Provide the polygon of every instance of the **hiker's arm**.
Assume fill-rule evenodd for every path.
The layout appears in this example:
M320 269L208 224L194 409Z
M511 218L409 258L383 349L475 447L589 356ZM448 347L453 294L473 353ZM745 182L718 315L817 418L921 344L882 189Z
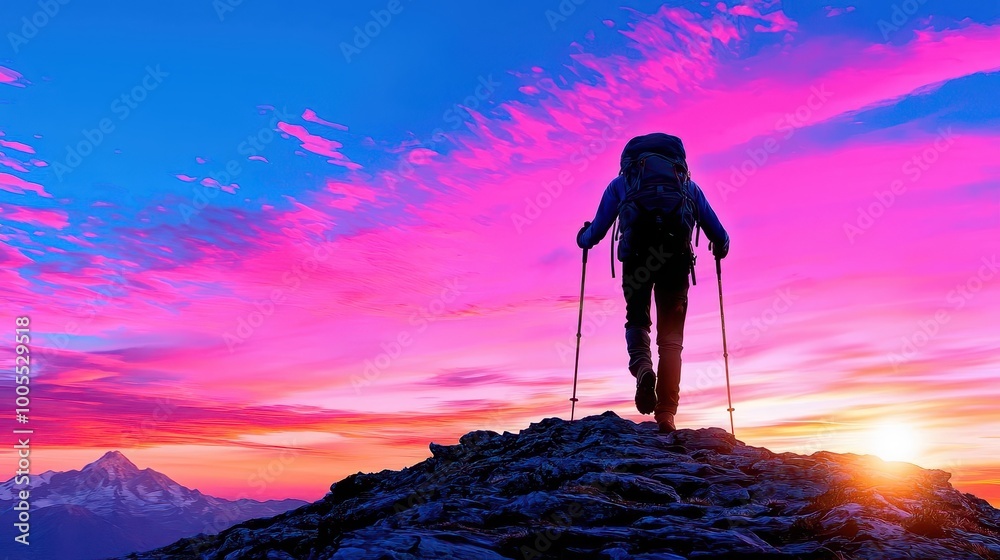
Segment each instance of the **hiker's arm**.
M577 243L582 248L592 248L604 238L617 217L621 198L620 187L621 176L614 178L605 191L595 217L590 226L581 232L578 236Z
M692 190L698 210L700 224L706 235L713 245L715 255L723 257L729 252L729 237L715 212L710 205L700 187L693 181L691 181Z

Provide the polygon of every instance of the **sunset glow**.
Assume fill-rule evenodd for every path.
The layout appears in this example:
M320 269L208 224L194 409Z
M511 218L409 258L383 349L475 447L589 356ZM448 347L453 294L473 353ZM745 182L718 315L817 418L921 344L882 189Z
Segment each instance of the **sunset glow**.
M887 461L919 462L920 454L919 436L911 426L897 423L886 423L874 429L871 436L871 444L872 454L876 455Z
M447 9L411 2L365 48L342 49L386 2L272 7L248 1L219 16L209 2L105 7L68 4L36 37L0 58L0 295L9 340L17 315L31 317L33 469L75 470L113 448L191 488L226 497L320 499L333 482L353 472L400 468L429 457L429 442L452 443L471 430L517 431L547 416L569 417L581 266L575 233L593 214L629 137L660 130L683 138L693 174L733 239L722 269L737 438L775 451L859 453L953 471L952 484L1000 505L1000 321L1000 157L1000 9L990 3L925 4L895 27L888 6L733 0L726 2L586 2L560 22L532 2ZM638 422L625 348L621 276L611 279L607 238L589 255L576 417L612 411ZM714 262L703 238L686 324L678 427L729 426ZM4 429L15 429L13 376L0 378ZM0 345L0 367L13 369L13 343ZM0 464L17 463L6 443Z

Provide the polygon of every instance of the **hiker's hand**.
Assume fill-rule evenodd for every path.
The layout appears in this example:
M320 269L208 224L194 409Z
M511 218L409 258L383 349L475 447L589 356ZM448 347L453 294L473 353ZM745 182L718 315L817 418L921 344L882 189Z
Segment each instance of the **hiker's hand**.
M716 259L721 259L725 258L728 254L729 250L729 240L727 239L725 243L721 245L713 242L711 249Z
M591 222L587 221L579 231L576 238L576 242L580 248L590 248L585 246L581 239L583 235L590 226Z

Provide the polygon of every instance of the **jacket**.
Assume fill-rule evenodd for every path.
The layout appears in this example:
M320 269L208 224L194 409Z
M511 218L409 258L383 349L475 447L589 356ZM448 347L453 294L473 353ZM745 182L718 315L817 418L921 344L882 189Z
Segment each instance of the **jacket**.
M626 182L623 174L612 180L604 192L597 212L590 226L578 234L577 243L581 248L590 249L603 239L618 216L621 201L625 198ZM691 195L695 203L699 218L699 223L708 238L717 248L721 246L721 253L723 257L729 251L729 237L700 188L694 181L690 181ZM624 246L625 238L619 239L618 254L619 261L624 261L628 254L628 248Z

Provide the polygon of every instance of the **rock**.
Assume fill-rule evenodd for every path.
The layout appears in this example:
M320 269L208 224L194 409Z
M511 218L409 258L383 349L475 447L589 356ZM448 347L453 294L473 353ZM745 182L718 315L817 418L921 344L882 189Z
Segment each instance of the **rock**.
M129 555L134 559L203 558L330 559L398 558L517 559L576 558L627 559L806 558L815 559L1000 558L1000 513L983 500L957 491L948 484L949 474L862 456L819 452L807 457L748 446L720 429L679 430L669 435L658 434L654 423L635 424L610 412L572 422L549 417L516 434L478 431L464 435L456 445L430 444L432 457L404 470L354 474L335 484L325 499L290 514L239 524L215 536L200 535L151 552Z
M492 431L479 430L477 431L470 432L462 436L459 441L460 445L467 447L486 447L497 438L501 435Z
M449 460L456 460L460 458L462 450L459 446L446 446L431 442L429 446L431 453L434 458Z

